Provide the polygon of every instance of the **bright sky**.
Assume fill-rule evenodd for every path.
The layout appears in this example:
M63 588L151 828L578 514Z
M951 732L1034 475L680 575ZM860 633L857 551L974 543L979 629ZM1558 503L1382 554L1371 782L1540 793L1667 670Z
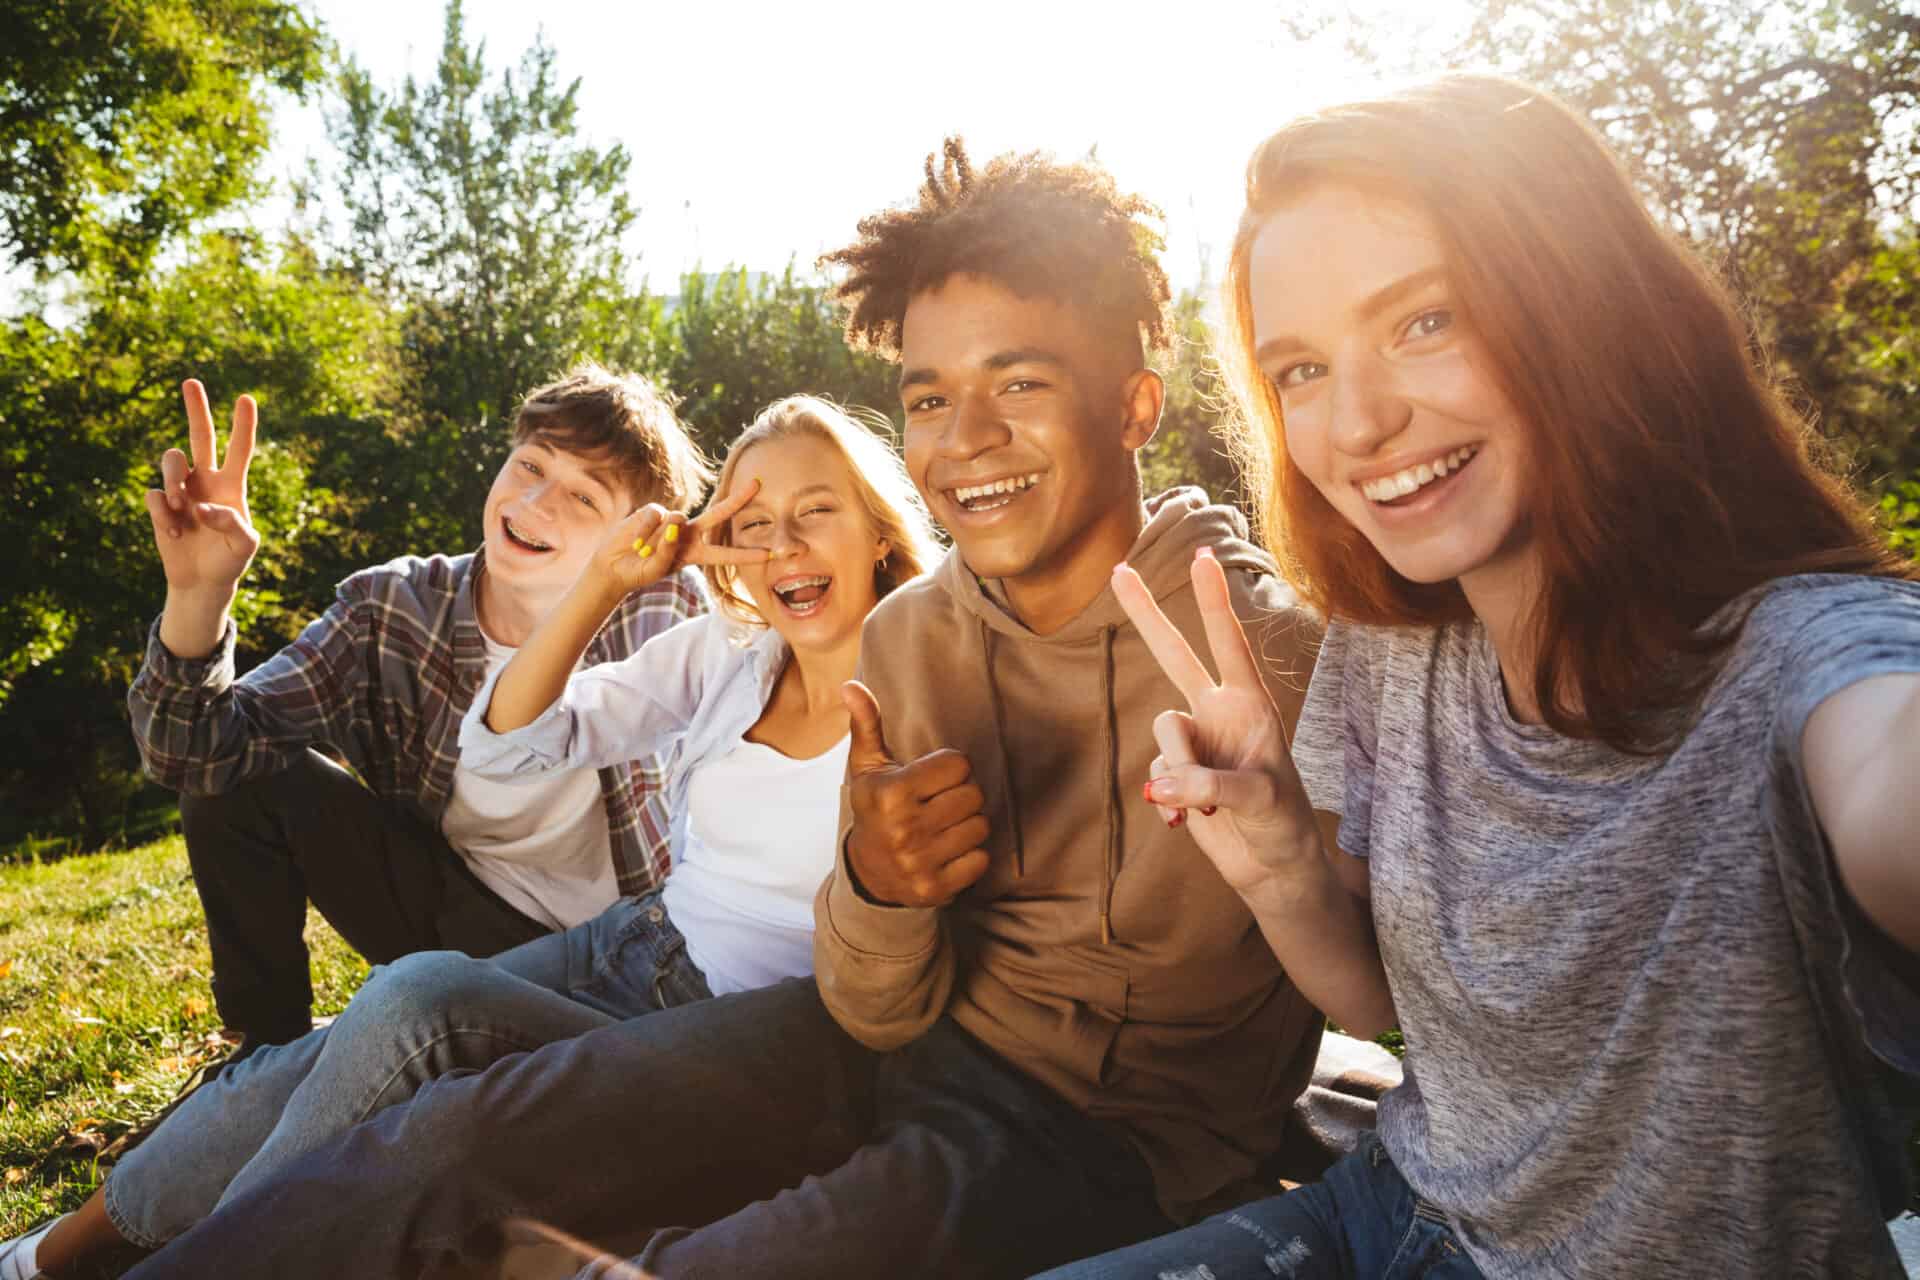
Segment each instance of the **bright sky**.
M621 141L632 155L632 196L641 213L632 247L655 290L666 290L694 262L775 270L846 242L863 214L912 197L923 157L950 131L964 134L975 157L1034 147L1077 158L1092 146L1123 186L1146 194L1166 209L1170 241L1165 263L1178 284L1194 283L1209 249L1216 272L1237 213L1243 165L1255 142L1304 105L1352 94L1363 85L1331 50L1303 51L1278 27L1274 0L1181 0L1171 3L963 0L940 7L852 0L783 4L714 0L681 3L529 5L515 0L467 0L468 39L484 39L491 70L513 63L541 28L556 49L561 76L581 78L581 129L598 143ZM333 37L389 88L407 74L430 79L440 48L443 10L430 0L308 0ZM318 106L282 110L266 173L280 183L326 145ZM1383 7L1412 13L1459 12L1462 0L1387 0ZM284 215L284 203L269 200L255 217L268 225Z

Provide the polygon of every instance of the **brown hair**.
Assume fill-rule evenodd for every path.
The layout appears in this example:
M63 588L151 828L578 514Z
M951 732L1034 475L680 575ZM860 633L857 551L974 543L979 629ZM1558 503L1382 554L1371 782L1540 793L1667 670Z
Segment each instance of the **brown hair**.
M896 452L887 443L893 427L885 416L869 409L843 408L819 396L793 395L774 402L759 414L730 447L714 491L717 496L728 492L740 458L755 444L806 434L825 441L839 453L853 481L856 500L861 504L876 538L885 538L890 550L875 566L875 587L879 598L928 569L940 551L923 504ZM703 565L719 608L738 620L759 626L766 623L738 581L737 571L730 565ZM711 534L716 543L727 544L731 531L724 525Z
M928 155L917 203L863 218L854 244L822 256L819 264L843 267L848 273L833 295L847 307L846 338L853 347L898 360L902 322L910 300L956 275L984 276L1023 298L1045 298L1124 325L1134 340L1156 350L1166 345L1167 276L1156 260L1164 239L1146 220L1160 218L1160 210L1141 196L1119 192L1110 174L1093 163L1063 164L1042 153L1002 154L976 174L959 137L949 137L940 155Z
M1704 633L1703 624L1743 593L1778 576L1814 571L1913 576L1879 537L1857 496L1811 457L1812 432L1765 371L1735 302L1694 253L1646 211L1614 154L1572 110L1539 89L1493 76L1449 75L1401 92L1304 116L1259 145L1247 166L1246 202L1224 281L1228 335L1222 353L1244 410L1240 451L1250 468L1249 488L1264 493L1264 535L1297 587L1330 616L1381 625L1435 625L1472 616L1457 583L1417 584L1398 575L1287 458L1280 397L1254 364L1248 267L1251 244L1268 217L1317 184L1345 183L1418 208L1442 240L1454 300L1485 348L1497 379L1529 429L1527 512L1545 572L1531 627L1538 642L1534 692L1548 726L1640 753L1657 750L1672 732L1668 716L1696 700L1739 625Z
M536 438L571 453L609 461L635 507L654 501L671 510L686 510L699 503L713 477L712 468L675 414L672 401L650 380L636 373L616 374L590 362L573 367L563 378L530 391L517 411L512 437L515 448Z

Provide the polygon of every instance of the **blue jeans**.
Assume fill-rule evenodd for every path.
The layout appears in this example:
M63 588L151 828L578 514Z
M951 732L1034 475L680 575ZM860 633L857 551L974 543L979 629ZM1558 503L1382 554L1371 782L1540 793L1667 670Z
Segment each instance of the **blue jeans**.
M448 1262L467 1264L496 1256L502 1226L528 1218L631 1254L654 1277L803 1280L906 1276L1004 1280L1166 1231L1146 1164L1120 1132L1079 1112L946 1019L906 1047L883 1055L858 1044L835 1024L811 981L794 980L625 1021L431 1085L240 1195L128 1274L128 1280L248 1273L288 1280L421 1276Z
M194 1093L114 1169L103 1190L106 1212L125 1239L151 1249L181 1234L225 1203L384 1108L409 1099L425 1084L448 1073L477 1071L500 1059L627 1018L707 998L711 993L656 894L622 900L591 921L482 961L445 951L417 952L376 970L334 1024L285 1045L262 1048Z
M1418 1197L1399 1173L1375 1134L1367 1133L1353 1153L1334 1164L1320 1182L1220 1214L1181 1231L1049 1271L1040 1280L1356 1280L1480 1280L1481 1273L1462 1248L1439 1210Z

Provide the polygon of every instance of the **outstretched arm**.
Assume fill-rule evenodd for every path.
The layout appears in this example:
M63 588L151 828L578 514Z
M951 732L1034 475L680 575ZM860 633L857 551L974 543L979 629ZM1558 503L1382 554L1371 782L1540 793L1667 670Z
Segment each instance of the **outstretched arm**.
M627 595L653 585L681 564L754 563L767 560L767 550L719 545L707 536L750 500L759 487L753 480L694 520L649 503L612 527L570 590L511 659L497 681L484 712L487 728L502 734L532 723L560 696L577 663L599 629Z
M1164 809L1180 811L1195 840L1231 886L1241 894L1294 985L1325 1013L1355 1034L1372 1037L1397 1021L1365 898L1365 864L1340 852L1332 837L1336 817L1315 813L1290 758L1283 720L1267 691L1231 601L1225 573L1205 548L1195 559L1192 573L1196 599L1220 681L1216 683L1176 627L1166 618L1137 574L1123 564L1114 570L1114 592L1189 709L1162 712L1153 727L1161 751L1147 795Z
M1814 807L1830 843L1841 880L1859 908L1892 939L1910 951L1920 953L1920 763L1920 673L1883 675L1860 681L1827 699L1809 716L1802 740L1803 765Z

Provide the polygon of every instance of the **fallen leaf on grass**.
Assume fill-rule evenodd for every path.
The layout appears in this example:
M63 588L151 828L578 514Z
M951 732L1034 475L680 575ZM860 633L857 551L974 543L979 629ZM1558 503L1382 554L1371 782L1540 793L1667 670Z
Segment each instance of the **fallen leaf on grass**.
M5 1185L12 1186L24 1181L28 1177L28 1172L25 1168L15 1167L10 1167L5 1170L4 1177Z
M198 997L193 997L185 1001L183 1005L183 1012L187 1017L196 1019L206 1015L209 1007L207 1001Z
M0 979L4 979L10 974L13 962L10 958L5 960L0 960Z

